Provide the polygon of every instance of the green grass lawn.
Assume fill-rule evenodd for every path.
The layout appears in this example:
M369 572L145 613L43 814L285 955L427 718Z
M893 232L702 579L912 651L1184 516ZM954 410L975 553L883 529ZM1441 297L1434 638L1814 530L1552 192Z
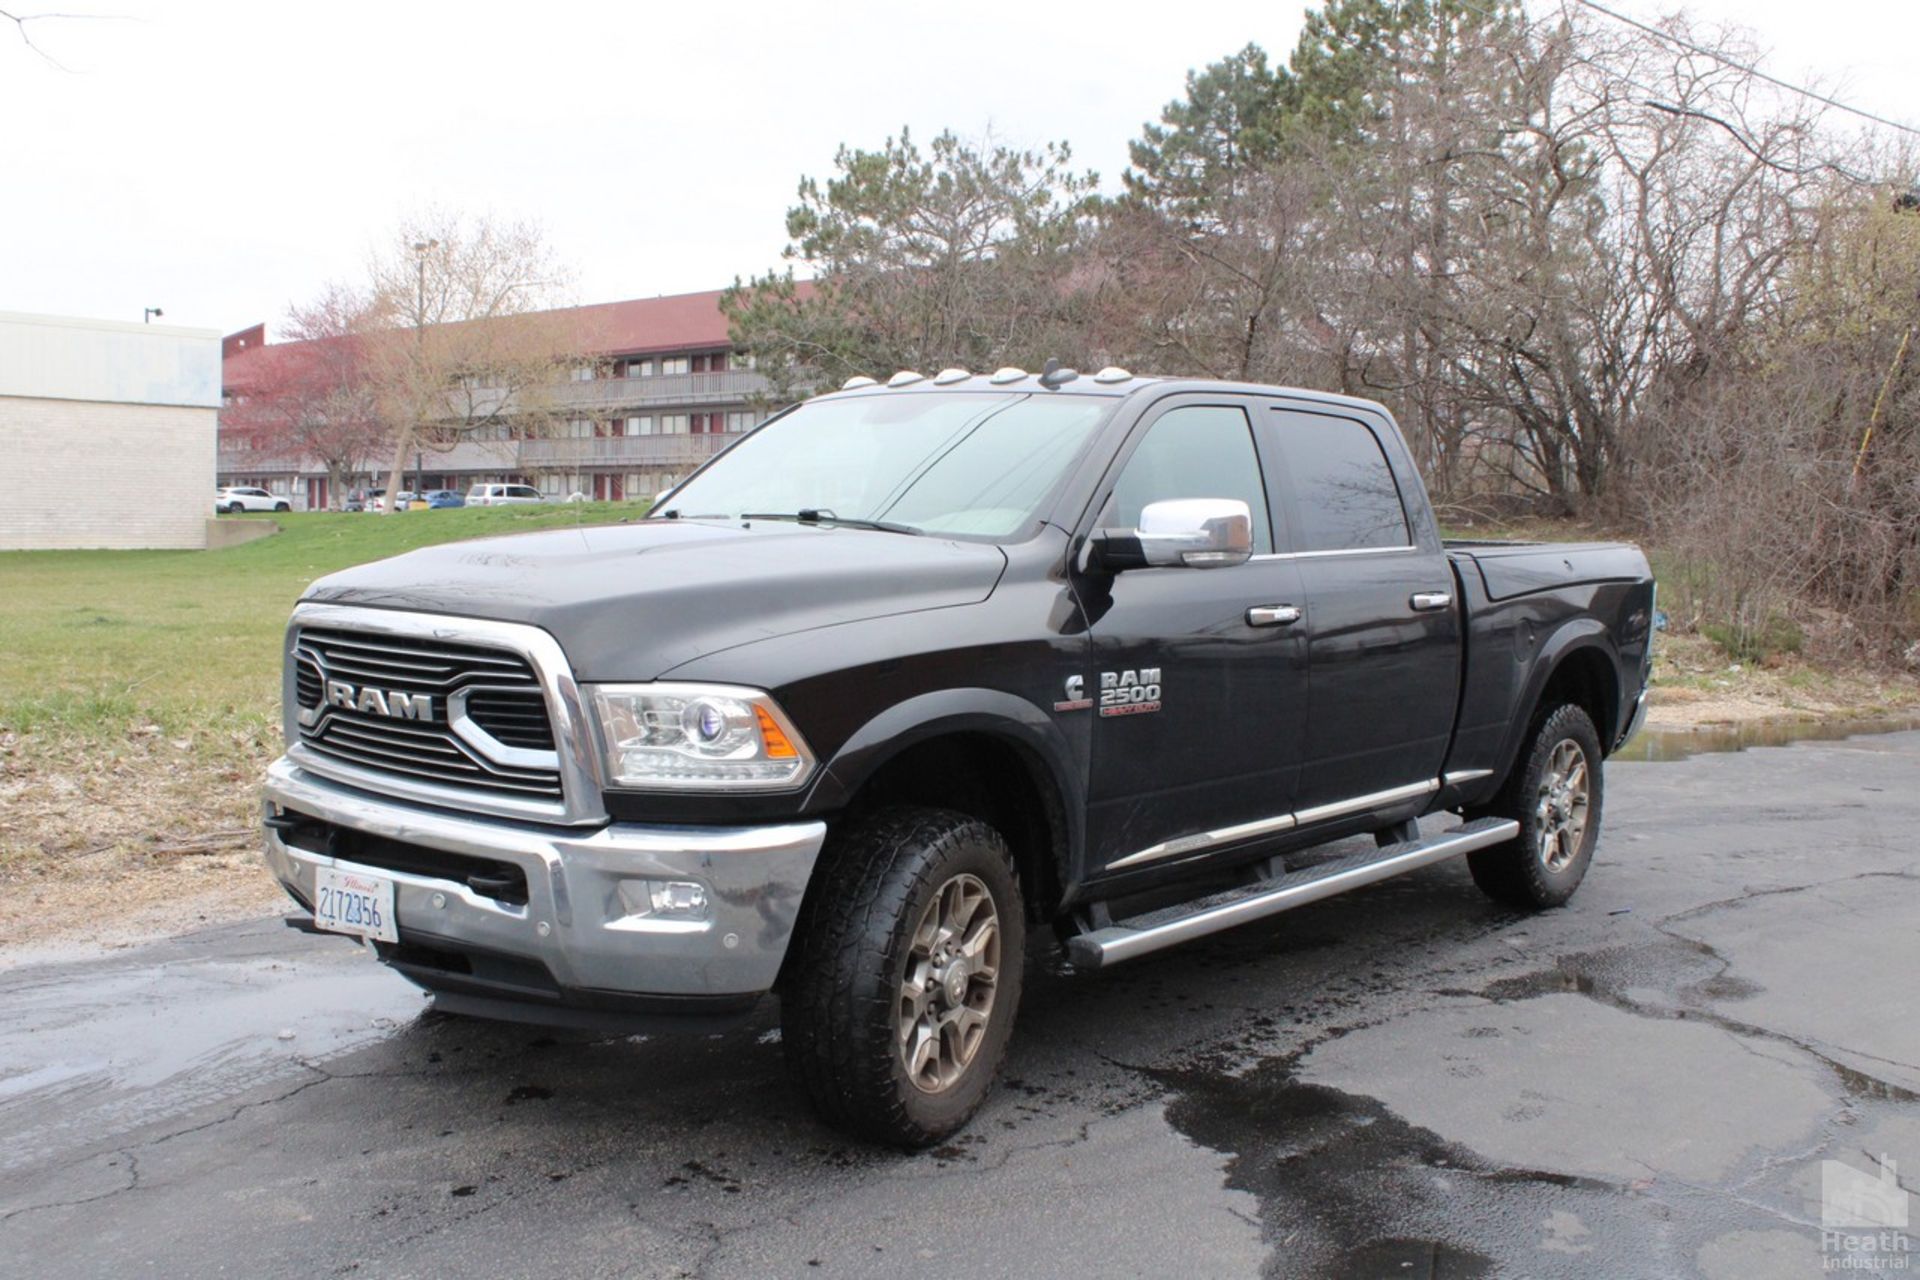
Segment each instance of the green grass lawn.
M172 735L218 724L237 730L265 725L278 715L280 642L291 607L310 582L336 570L441 542L561 526L611 523L644 515L644 503L591 504L415 511L392 515L309 513L274 515L283 533L219 551L68 551L0 553L0 728L22 734L109 736L149 723Z

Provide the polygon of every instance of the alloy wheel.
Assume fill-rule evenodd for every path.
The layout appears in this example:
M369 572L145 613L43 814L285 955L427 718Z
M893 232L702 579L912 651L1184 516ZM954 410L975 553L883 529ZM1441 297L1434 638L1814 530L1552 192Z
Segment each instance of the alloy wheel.
M913 934L898 998L898 1038L901 1060L910 1081L925 1093L941 1093L960 1079L974 1059L986 1035L995 1000L1001 957L1001 932L996 905L985 883L972 874L960 874L946 881L934 895Z
M1553 748L1539 785L1536 800L1536 823L1539 834L1538 854L1545 869L1556 873L1565 869L1579 853L1587 827L1591 799L1590 776L1586 754L1580 745L1571 739L1563 739Z

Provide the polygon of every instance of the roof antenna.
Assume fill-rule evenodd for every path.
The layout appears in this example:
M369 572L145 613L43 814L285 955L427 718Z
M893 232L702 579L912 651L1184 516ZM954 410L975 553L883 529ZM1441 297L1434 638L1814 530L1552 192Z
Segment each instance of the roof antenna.
M1043 387L1054 389L1079 377L1077 370L1062 367L1058 359L1048 358L1038 380Z

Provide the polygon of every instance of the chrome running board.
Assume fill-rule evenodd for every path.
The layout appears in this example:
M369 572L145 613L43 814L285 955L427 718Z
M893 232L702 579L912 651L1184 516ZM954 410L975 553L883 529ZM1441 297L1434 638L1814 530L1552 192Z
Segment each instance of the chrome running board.
M1520 825L1511 819L1481 818L1429 839L1397 844L1321 864L1193 902L1181 904L1072 936L1067 943L1070 960L1077 968L1098 969L1333 896L1517 837Z

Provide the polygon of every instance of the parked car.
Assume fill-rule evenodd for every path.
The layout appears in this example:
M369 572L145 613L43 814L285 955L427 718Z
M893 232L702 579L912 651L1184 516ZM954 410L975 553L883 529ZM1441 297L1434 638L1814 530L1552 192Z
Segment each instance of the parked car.
M464 503L470 506L485 506L536 504L546 501L539 491L531 486L520 484L478 484L469 488Z
M350 496L344 500L341 510L346 513L360 513L366 510L366 499L359 496Z
M430 510L454 508L459 508L465 506L465 499L459 492L452 490L435 490L426 494L427 506Z
M965 1125L992 1085L1019 1010L1028 930L1059 936L1071 966L1092 971L1462 855L1482 891L1523 910L1564 904L1586 876L1601 830L1604 759L1631 738L1644 714L1656 597L1646 558L1630 544L1444 543L1413 458L1387 409L1368 401L1292 388L1056 370L862 384L794 406L694 472L633 524L421 550L321 578L293 612L287 646L286 754L267 771L266 861L316 929L356 937L452 1013L606 1028L712 1027L778 992L785 1057L824 1118L867 1139L920 1148ZM1329 857L1314 848L1370 834L1372 847Z
M216 512L226 514L253 511L286 512L291 510L290 501L284 496L273 494L266 489L248 486L228 486L217 489L215 504Z

